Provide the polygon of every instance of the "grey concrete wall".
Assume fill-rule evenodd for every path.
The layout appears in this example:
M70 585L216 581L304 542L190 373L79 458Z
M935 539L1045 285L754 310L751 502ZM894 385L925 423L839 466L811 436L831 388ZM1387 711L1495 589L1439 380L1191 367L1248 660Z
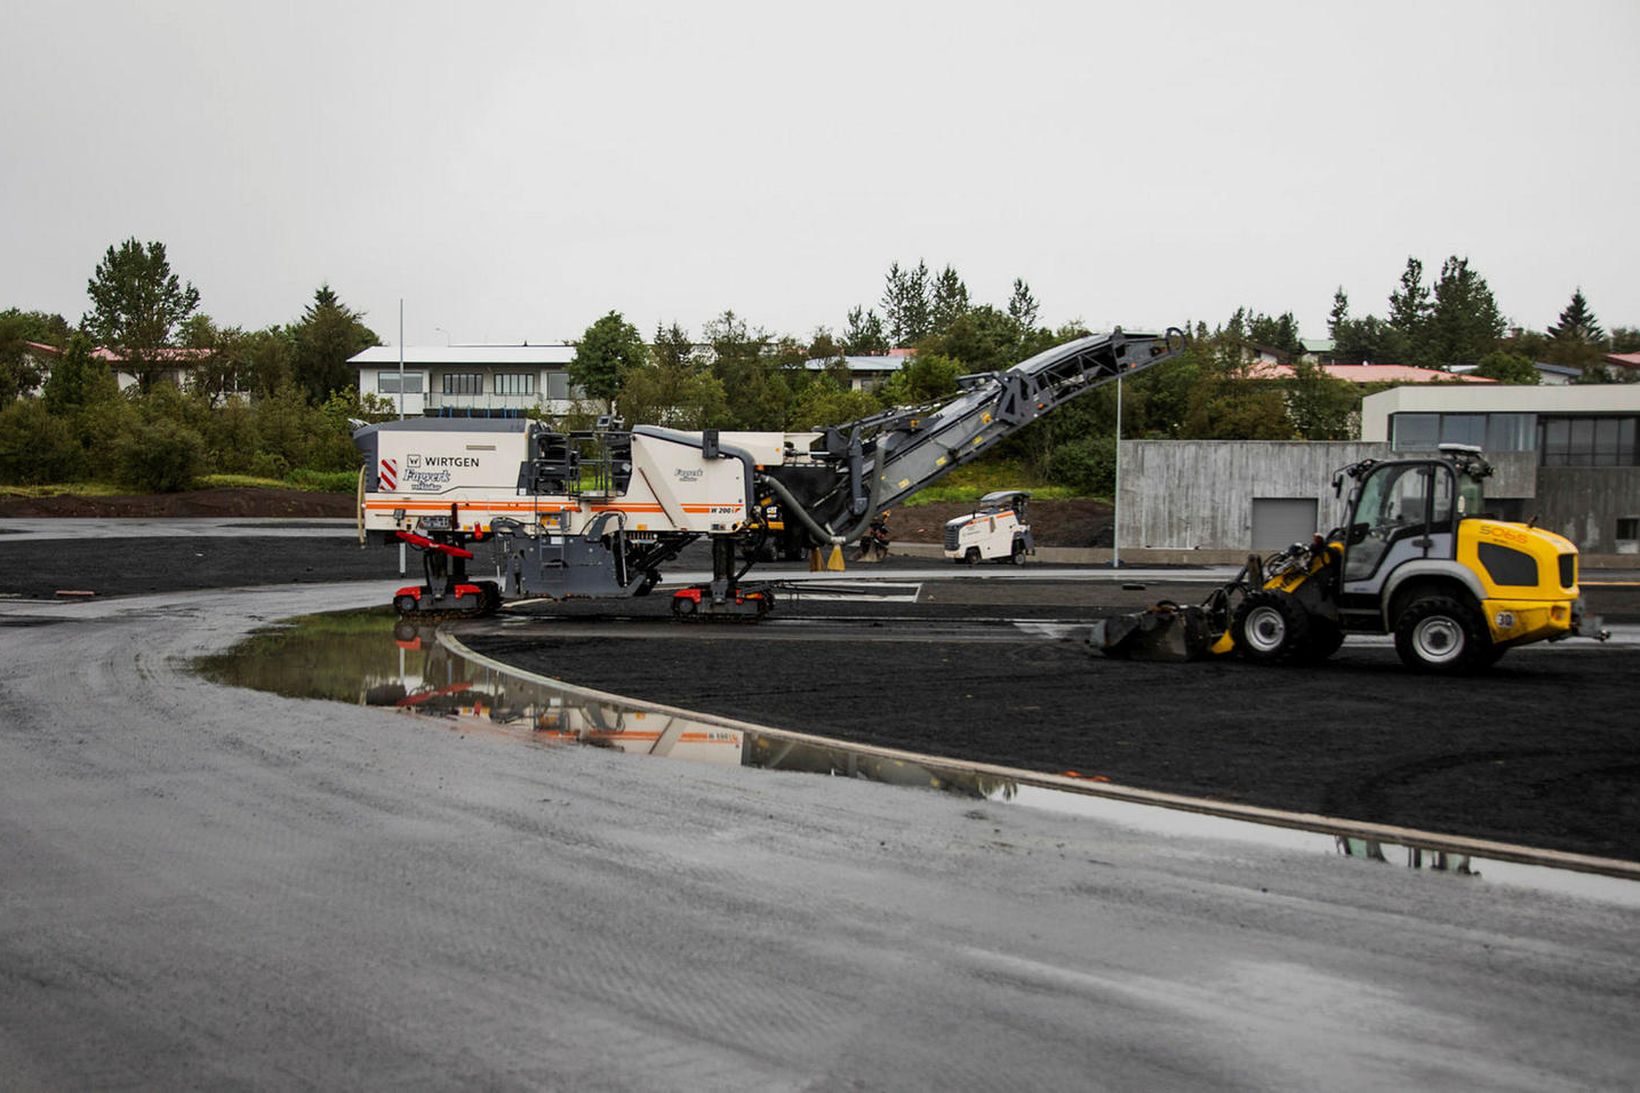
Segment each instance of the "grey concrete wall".
M1543 467L1538 470L1537 512L1539 525L1565 535L1585 553L1615 553L1615 524L1619 517L1640 517L1640 467Z
M1332 496L1331 477L1336 470L1360 459L1388 457L1387 444L1354 442L1190 441L1124 441L1121 445L1121 478L1117 516L1122 548L1247 551L1251 548L1253 498L1315 498L1322 532L1342 521L1343 501Z
M1537 496L1539 454L1535 451L1521 452L1488 452L1482 453L1493 469L1493 475L1484 482L1484 494L1490 498L1531 499ZM1436 457L1439 453L1434 449L1409 449L1393 451L1394 458Z

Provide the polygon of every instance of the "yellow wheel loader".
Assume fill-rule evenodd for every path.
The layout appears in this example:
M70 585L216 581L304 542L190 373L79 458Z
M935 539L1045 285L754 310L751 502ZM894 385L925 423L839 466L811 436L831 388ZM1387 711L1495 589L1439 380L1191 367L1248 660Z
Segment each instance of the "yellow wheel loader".
M1424 672L1453 672L1493 665L1510 647L1581 634L1604 638L1596 620L1582 618L1576 547L1564 537L1530 525L1494 520L1484 513L1482 482L1492 471L1477 447L1447 444L1436 458L1365 460L1338 471L1332 482L1337 495L1350 483L1346 524L1264 559L1253 556L1235 580L1214 592L1200 608L1161 604L1142 615L1106 620L1095 629L1094 644L1109 655L1178 659L1233 652L1257 663L1314 663L1333 655L1348 634L1393 634L1397 652L1407 667Z

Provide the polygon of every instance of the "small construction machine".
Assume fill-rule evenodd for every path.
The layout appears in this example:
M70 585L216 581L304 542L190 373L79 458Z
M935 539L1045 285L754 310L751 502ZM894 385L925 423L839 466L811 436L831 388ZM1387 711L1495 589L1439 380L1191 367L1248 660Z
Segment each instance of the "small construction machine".
M788 552L794 527L812 548L839 548L864 536L877 515L1062 404L1116 379L1155 367L1185 350L1185 334L1174 328L1162 334L1113 332L1074 339L1002 371L962 376L956 394L927 406L894 408L842 425L802 432L686 432L603 419L594 430L562 433L530 419L422 418L361 426L353 437L364 458L359 487L360 538L394 545L403 543L424 553L424 581L399 590L393 603L407 617L479 615L515 598L624 598L648 594L661 579L661 567L703 536L712 544L712 581L675 590L671 608L677 617L760 618L775 606L773 585L742 580L777 534ZM467 572L476 546L489 543L495 579L477 580Z
M959 564L975 565L984 560L1023 565L1027 556L1035 553L1035 544L1027 517L1027 503L1031 493L1021 490L1003 490L990 493L981 498L975 512L949 520L944 527L943 552L945 557Z
M1101 621L1092 642L1109 655L1181 659L1231 651L1258 663L1314 663L1333 655L1349 633L1392 634L1399 657L1410 669L1449 673L1494 664L1510 647L1582 634L1604 638L1597 620L1584 618L1578 585L1578 550L1568 539L1542 528L1490 518L1485 512L1482 483L1492 470L1477 447L1446 443L1436 457L1361 461L1337 471L1332 482L1336 496L1349 484L1346 523L1266 558L1250 557L1238 577L1195 607L1161 604L1145 613Z

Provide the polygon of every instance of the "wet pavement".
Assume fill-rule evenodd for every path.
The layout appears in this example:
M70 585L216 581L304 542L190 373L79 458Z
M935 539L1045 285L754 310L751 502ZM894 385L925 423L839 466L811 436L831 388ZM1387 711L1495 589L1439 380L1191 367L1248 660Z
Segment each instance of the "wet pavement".
M360 703L377 684L429 697L464 680L421 662L383 635L372 684L334 672L335 702L211 684L190 667L262 627L313 608L313 589L269 587L54 604L0 602L0 616L54 617L56 623L0 631L0 1046L0 1072L10 1088L390 1087L833 1088L1619 1088L1640 1069L1634 1036L1637 911L1616 903L1441 872L1231 838L1163 833L955 792L927 792L722 763L658 763L610 749L537 743L533 720L392 715ZM326 586L332 607L378 604L389 582Z
M1459 877L1640 906L1640 864L1466 839L1162 794L1146 794L1028 771L867 746L686 711L575 686L515 669L467 648L456 634L398 619L387 608L302 617L256 632L230 650L198 661L199 671L213 681L299 698L318 698L436 718L458 731L509 737L522 745L581 745L674 760L818 774L932 789L998 804L1010 803L1111 822L1142 832L1192 839L1242 841L1447 873ZM1063 635L1034 622L1010 632L1058 641ZM1003 619L998 626L970 626L975 633L1010 627Z

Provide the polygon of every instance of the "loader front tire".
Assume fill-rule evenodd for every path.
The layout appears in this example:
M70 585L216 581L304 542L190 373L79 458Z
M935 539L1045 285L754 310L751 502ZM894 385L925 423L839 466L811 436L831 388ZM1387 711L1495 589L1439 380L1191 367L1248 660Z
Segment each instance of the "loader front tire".
M1288 593L1273 589L1261 589L1250 593L1238 606L1232 619L1232 635L1236 648L1244 658L1255 663L1272 664L1296 658L1309 642L1309 618L1304 608Z

